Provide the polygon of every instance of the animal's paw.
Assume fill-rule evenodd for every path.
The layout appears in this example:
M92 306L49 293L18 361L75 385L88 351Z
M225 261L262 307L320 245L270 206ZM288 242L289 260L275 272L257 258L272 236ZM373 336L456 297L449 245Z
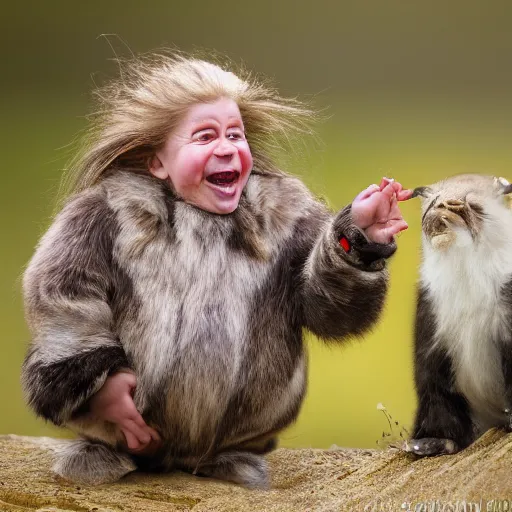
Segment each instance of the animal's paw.
M403 447L404 451L420 456L432 456L446 454L452 454L460 451L456 442L450 439L438 438L422 438L420 439L411 439L405 442Z
M84 439L79 439L67 442L56 452L56 459L52 470L62 478L84 485L96 485L114 482L130 472L136 470L136 466L129 455L116 450L112 447L99 442L94 442Z
M267 464L263 457L247 452L238 452L234 451L221 453L215 456L211 462L200 465L197 472L198 475L216 478L233 482L240 484L248 488L257 489L268 489L270 485L268 474Z

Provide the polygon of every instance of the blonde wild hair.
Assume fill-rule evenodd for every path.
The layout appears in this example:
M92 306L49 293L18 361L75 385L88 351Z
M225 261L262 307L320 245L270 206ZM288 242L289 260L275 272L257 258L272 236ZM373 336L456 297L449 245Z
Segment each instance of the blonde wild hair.
M280 172L274 161L275 151L294 140L294 135L312 133L311 122L316 114L303 103L295 99L283 98L264 80L240 67L234 74L232 64L228 61L213 63L178 52L165 52L140 56L120 62L120 77L93 92L98 106L89 118L89 126L82 141L80 150L72 161L64 178L61 190L64 196L82 191L98 183L106 172L118 169L147 170L150 159L163 144L191 106L195 104L213 102L222 97L233 99L239 108L253 157L253 172Z

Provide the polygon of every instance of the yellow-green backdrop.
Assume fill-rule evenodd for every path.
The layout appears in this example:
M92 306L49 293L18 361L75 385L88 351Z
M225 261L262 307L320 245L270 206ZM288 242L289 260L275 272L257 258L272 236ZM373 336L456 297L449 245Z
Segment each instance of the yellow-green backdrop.
M112 58L169 46L187 50L199 48L217 50L272 78L282 93L307 99L327 115L318 126L320 141L309 141L304 151L285 160L290 171L300 174L314 191L327 199L334 209L347 204L360 190L384 175L399 179L407 187L428 184L452 173L481 172L512 177L512 65L511 5L506 2L442 1L290 1L196 2L152 1L139 6L119 1L9 3L2 11L0 103L1 107L1 158L0 373L0 434L55 435L63 434L36 419L23 403L19 382L20 367L29 338L23 319L19 279L37 241L49 223L64 162L70 155L68 145L85 123L91 87L117 71ZM414 316L414 291L420 257L419 205L412 200L401 207L410 228L398 238L399 249L391 264L391 286L385 313L373 332L362 340L326 347L314 339L307 340L310 352L309 391L299 421L282 436L282 445L325 447L332 445L372 447L390 430L387 418L376 407L381 402L392 416L393 437L412 425L415 403L412 369L412 328Z

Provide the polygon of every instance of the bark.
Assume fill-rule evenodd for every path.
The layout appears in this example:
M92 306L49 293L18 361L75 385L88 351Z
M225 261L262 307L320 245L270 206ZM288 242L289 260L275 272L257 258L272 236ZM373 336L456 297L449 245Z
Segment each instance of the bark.
M474 444L459 454L426 459L418 459L397 449L371 450L333 448L329 450L309 449L279 449L268 456L271 472L271 489L267 491L248 490L233 484L197 477L180 472L162 475L137 473L130 474L118 483L94 487L78 486L58 478L51 472L52 454L64 440L0 435L0 512L21 511L58 512L69 511L122 512L191 511L195 512L286 511L429 510L512 510L512 435L498 430L490 430ZM510 503L490 500L504 500Z

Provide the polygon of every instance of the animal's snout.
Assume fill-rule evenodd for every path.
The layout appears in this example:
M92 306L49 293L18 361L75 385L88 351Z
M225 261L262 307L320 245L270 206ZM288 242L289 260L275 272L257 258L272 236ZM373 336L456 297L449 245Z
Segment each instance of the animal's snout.
M465 201L456 199L447 199L449 200L444 200L439 202L436 206L437 207L435 208L448 210L457 213L465 209L466 205Z

